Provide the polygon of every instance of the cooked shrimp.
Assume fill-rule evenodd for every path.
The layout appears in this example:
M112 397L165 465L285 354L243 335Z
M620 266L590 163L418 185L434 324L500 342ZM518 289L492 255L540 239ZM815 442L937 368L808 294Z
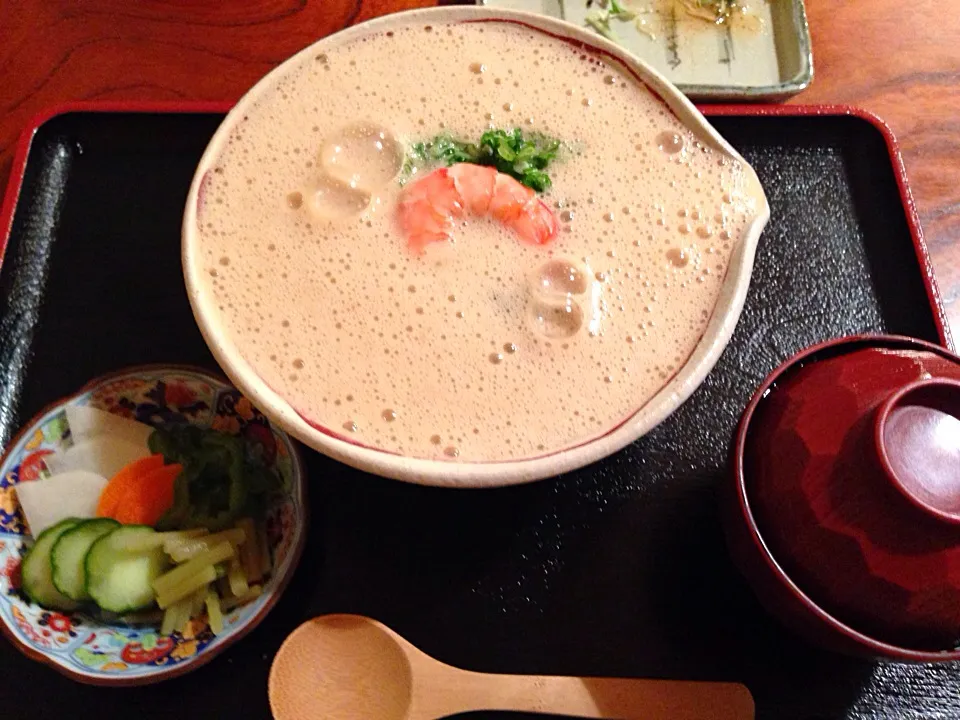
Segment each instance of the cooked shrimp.
M495 168L476 165L468 163L462 163L451 166L447 171L459 193L466 203L467 209L475 215L483 215L488 211L499 174Z
M399 219L411 248L420 253L429 243L452 240L456 221L468 212L474 215L490 215L510 227L525 241L540 245L548 243L556 236L559 226L555 216L548 206L536 197L536 193L508 175L497 172L494 168L464 163L433 171L405 188L399 202Z

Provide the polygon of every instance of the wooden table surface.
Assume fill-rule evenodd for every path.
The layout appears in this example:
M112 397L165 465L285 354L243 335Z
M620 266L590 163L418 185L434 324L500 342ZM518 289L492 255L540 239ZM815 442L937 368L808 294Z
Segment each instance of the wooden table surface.
M276 64L317 38L373 16L409 8L437 4L430 0L71 0L0 0L0 190L6 184L14 142L28 120L41 109L70 100L186 100L233 101ZM947 11L944 0L807 0L817 77L811 87L791 102L852 104L866 108L886 120L901 141L906 167L955 337L960 337L960 20L960 13Z

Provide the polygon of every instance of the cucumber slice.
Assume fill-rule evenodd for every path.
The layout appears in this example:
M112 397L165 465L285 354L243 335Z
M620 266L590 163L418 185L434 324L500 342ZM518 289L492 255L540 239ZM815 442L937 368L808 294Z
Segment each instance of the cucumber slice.
M122 526L95 540L86 556L85 567L87 584L86 591L96 604L104 610L116 613L126 613L149 607L155 602L156 595L152 585L154 579L164 573L170 564L162 548L139 552L131 552L123 549L132 538L155 533L153 528L146 526Z
M65 596L73 600L82 602L91 599L86 590L86 582L85 559L88 551L95 541L104 535L120 527L117 521L107 518L101 518L81 522L63 533L56 541L51 549L52 581L57 590Z
M23 561L21 570L22 588L30 599L43 607L59 610L69 611L77 608L77 603L60 593L54 585L52 577L51 551L58 538L82 521L75 518L67 518L48 528L39 535Z

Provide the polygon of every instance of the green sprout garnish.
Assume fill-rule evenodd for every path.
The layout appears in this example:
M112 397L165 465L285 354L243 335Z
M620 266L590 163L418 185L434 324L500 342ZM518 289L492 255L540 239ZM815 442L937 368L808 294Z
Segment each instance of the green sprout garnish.
M600 7L591 11L585 18L585 23L601 35L611 40L617 40L616 36L611 25L611 20L615 19L624 22L634 20L638 17L636 12L626 7L617 0L599 0Z
M629 22L633 21L638 32L656 38L647 28L644 16L656 12L650 8L638 10L629 7L624 0L587 0L587 8L591 8L584 19L585 24L601 35L613 41L618 40L611 21ZM690 17L719 25L724 25L733 21L735 14L743 10L744 6L742 0L678 0L678 5Z

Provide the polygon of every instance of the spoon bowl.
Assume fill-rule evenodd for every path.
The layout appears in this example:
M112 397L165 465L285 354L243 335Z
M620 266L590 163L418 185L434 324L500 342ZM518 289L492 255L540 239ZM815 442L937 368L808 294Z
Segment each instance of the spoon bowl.
M361 717L353 714L358 702L363 701L363 717L385 720L402 720L408 717L413 693L413 675L407 653L412 649L386 628L363 617L348 615L329 615L300 626L284 643L272 666L269 681L270 700L274 718L317 717L316 699L321 698L326 710L322 715L328 718ZM318 664L323 664L323 672L312 673L308 692L289 681L296 674L318 668Z

